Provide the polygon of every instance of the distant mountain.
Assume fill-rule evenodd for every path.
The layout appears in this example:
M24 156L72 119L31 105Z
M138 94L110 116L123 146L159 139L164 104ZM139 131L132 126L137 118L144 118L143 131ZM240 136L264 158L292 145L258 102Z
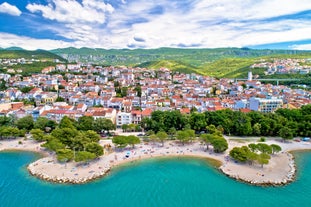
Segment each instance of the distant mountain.
M5 48L5 50L13 50L11 51L18 50L25 50L23 48L19 47L8 47L10 48Z
M61 56L71 62L84 62L105 65L115 65L136 66L150 68L155 68L166 67L170 69L188 73L195 72L208 75L212 75L218 77L247 77L248 67L262 58L270 58L274 57L285 58L293 57L298 58L303 57L307 57L311 58L311 51L289 50L271 50L267 49L263 50L258 50L247 48L226 48L204 49L193 49L171 48L147 49L136 49L132 50L126 49L109 49L111 50L96 48L81 48L79 49L71 47L61 49L51 50L51 52Z
M58 55L50 52L49 51L41 50L31 51L25 50L21 48L15 47L10 47L12 48L0 49L0 59L15 59L19 58L32 59L44 60L49 61L53 61L57 59L60 61L65 61L67 60Z

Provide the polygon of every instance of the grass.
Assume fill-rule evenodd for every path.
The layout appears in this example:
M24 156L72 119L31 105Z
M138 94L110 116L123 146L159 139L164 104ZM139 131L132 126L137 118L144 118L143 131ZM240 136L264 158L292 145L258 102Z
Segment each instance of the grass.
M31 64L19 64L17 65L9 66L6 68L15 69L21 69L23 74L26 74L41 73L42 69L43 69L50 66L56 66L57 63L51 62L35 62Z
M140 67L153 69L157 69L162 68L162 67L167 68L173 71L177 71L183 73L201 73L198 71L198 67L180 61L170 60L162 60L158 61L152 61L146 62L135 66Z
M247 77L247 74L250 69L250 66L256 62L256 59L250 58L224 58L226 59L221 59L211 63L205 64L203 65L199 71L207 75L220 78L226 77L231 78L243 77Z
M36 59L41 60L54 62L53 61L56 59L60 60L61 61L65 61L65 59L56 54L52 53L48 51L40 50L33 51L21 50L6 50L0 49L0 59L16 59L20 58L31 59Z

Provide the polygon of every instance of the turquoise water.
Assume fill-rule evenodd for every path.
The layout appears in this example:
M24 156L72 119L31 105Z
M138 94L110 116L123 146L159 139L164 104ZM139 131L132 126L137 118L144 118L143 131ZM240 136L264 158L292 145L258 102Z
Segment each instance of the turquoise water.
M138 163L120 167L112 171L109 176L89 184L79 185L69 185L53 184L42 181L29 175L26 169L27 164L38 158L36 154L24 152L6 152L0 154L0 207L16 207L21 206L40 207L77 206L132 207L136 206L174 207L193 206L198 207L207 206L220 207L249 206L255 207L266 206L280 206L284 207L293 206L311 206L311 178L310 174L311 170L311 152L305 152L296 154L299 169L297 181L289 185L282 187L258 187L240 183L224 176L211 166L201 159L186 158L182 159L156 159L143 161Z

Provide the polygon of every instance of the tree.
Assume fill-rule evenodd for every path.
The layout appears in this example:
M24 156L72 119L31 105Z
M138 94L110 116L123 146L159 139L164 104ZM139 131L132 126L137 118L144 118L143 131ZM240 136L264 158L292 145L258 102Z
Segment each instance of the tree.
M206 129L209 134L215 134L217 131L217 127L216 129L215 125L211 124L211 125L206 126Z
M65 145L58 139L54 137L51 138L53 139L50 139L45 143L42 145L41 146L53 151L57 151L59 149L64 149L65 147Z
M85 151L78 151L75 155L74 160L77 162L83 162L95 159L96 157L97 156L93 153Z
M254 135L259 136L261 133L261 124L259 123L257 123L253 125L253 133Z
M254 152L248 152L247 157L247 161L251 164L249 165L253 165L254 162L257 161L258 158L258 154Z
M104 151L103 153L103 147L97 143L93 142L89 143L87 143L85 147L86 151L89 152L90 152L96 155L96 157L98 157L102 155L103 155Z
M126 97L127 95L128 88L126 87L122 87L121 90L121 97Z
M242 162L246 162L248 159L250 152L251 152L247 146L244 146L240 147L234 147L229 153L230 157L231 157L236 160Z
M130 146L131 144L133 149L135 146L135 144L139 144L140 142L140 140L137 136L131 135L127 137L127 142Z
M85 136L85 133L83 133L79 132L78 134L71 139L69 144L66 145L70 147L69 148L75 151L84 151L87 149L85 149L87 144L91 142L92 142L89 138Z
M98 142L100 139L100 137L95 131L91 130L87 130L89 131L82 132L82 135L86 138L90 140L92 142Z
M154 144L158 139L156 135L154 133L149 136L149 140Z
M0 87L0 91L5 91L7 88L5 80L1 80Z
M74 154L72 150L68 149L58 149L56 152L58 161L64 162L68 162L72 160L74 156Z
M216 153L221 153L227 150L228 149L228 145L227 140L222 137L217 136L212 140L211 144L213 145L214 151Z
M45 141L44 138L45 138L44 133L45 132L40 129L32 129L30 132L33 138L37 141Z
M166 132L161 131L156 134L156 135L158 139L162 144L162 148L164 146L164 142L167 138L168 136Z
M5 116L0 116L0 126L8 126L10 122L10 121L9 117Z
M272 147L269 145L262 143L258 143L257 146L257 150L261 152L261 153L268 154L272 154Z
M188 140L185 141L193 141L195 138L195 131L191 129L188 129L184 131L187 133Z
M262 168L264 167L262 166L269 163L270 156L269 155L265 153L262 153L257 157L257 161L260 165L261 163Z
M123 124L121 127L124 133L125 132L128 130L128 124Z
M140 125L144 130L144 131L153 130L150 128L151 124L151 119L147 117L143 117L145 118L142 118Z
M34 124L34 128L36 129L40 129L44 131L47 126L47 125L50 120L48 118L44 117L38 117L38 118Z
M30 87L27 86L22 88L19 90L23 93L28 93L35 87L29 86Z
M272 149L272 153L274 153L272 154L280 152L282 149L279 145L273 144L270 145Z
M200 138L206 145L206 150L210 149L209 148L209 146L212 142L215 137L215 135L211 134L202 134L201 133Z
M57 128L50 134L57 139L62 143L68 146L70 146L72 144L73 140L79 133L76 129L72 128Z
M12 126L16 127L17 117L15 114L9 114L8 117L9 118L8 122L8 126Z
M137 125L132 123L128 125L128 130L131 132L135 131L136 127L136 126Z
M168 131L168 135L170 135L170 139L174 139L173 138L176 134L176 129L173 127L171 127Z
M190 115L189 122L191 126L191 128L197 131L200 131L204 130L207 124L206 122L205 115L202 113L191 113Z
M252 134L251 119L244 113L240 112L236 112L235 115L234 120L235 118L234 124L235 122L235 131L237 135L248 135Z
M15 138L19 136L21 136L21 131L24 131L22 130L17 129L19 128L8 126L4 126L0 128L0 137L3 138L3 137L6 138Z
M142 94L142 90L140 85L137 85L134 90L135 91L137 92L137 96L141 98Z
M69 128L73 129L77 128L75 126L75 120L72 119L66 116L64 116L61 120L58 127L62 129L63 128Z
M177 131L176 137L184 146L185 142L187 142L189 140L188 133L184 131Z
M110 119L103 118L99 118L95 120L93 124L93 128L96 132L101 133L103 131L107 131L109 132L110 130L114 130L116 127Z
M282 127L279 131L278 133L280 137L282 137L285 142L285 140L289 140L293 139L293 134L291 130L287 127L285 126L286 127Z
M89 130L93 130L94 118L91 116L81 116L83 117L79 117L78 122L78 129L81 130L85 131Z
M24 129L28 131L32 129L33 129L34 125L34 121L32 117L33 116L28 115L30 116L26 116L17 120L16 125L19 129Z
M135 125L135 131L137 132L141 132L142 130L140 125L136 124Z
M257 150L257 144L253 143L249 144L248 146L252 152L256 152Z
M116 136L112 138L112 142L115 144L117 148L125 148L128 144L128 143L125 136Z
M62 97L58 96L55 101L56 102L64 102L66 100Z

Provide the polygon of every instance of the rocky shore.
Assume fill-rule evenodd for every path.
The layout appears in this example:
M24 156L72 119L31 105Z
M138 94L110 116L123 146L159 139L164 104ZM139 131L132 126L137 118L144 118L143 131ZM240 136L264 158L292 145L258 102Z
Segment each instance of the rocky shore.
M108 168L106 168L102 171L91 175L86 177L75 178L65 177L51 176L49 175L36 170L37 169L33 167L33 163L27 167L27 168L30 174L42 180L48 181L49 182L65 184L65 183L72 184L82 184L87 183L100 178L104 176L110 171L110 167Z
M90 176L81 178L77 178L61 177L54 176L52 177L44 173L35 171L34 168L33 168L29 165L27 168L30 174L42 180L49 181L47 182L59 183L78 184L80 184L87 183L100 178L106 175L110 170L111 169L108 169L105 171L98 173L96 173Z
M121 151L115 151L105 155L89 163L82 164L73 162L65 163L58 162L55 155L46 153L42 147L37 143L33 141L25 141L22 145L17 143L20 140L5 141L0 143L0 150L24 150L38 152L46 156L30 164L27 168L30 174L44 180L57 183L80 184L89 182L104 176L115 166L125 163L130 163L139 160L157 157L183 157L188 156L214 160L221 164L219 170L227 176L236 180L254 185L263 186L276 186L285 185L295 180L296 170L294 156L289 152L297 150L311 150L311 144L307 143L283 143L272 141L266 142L269 144L276 143L281 145L283 151L272 156L268 165L262 167L256 163L255 165L241 164L229 158L228 151L234 147L239 147L246 144L229 140L229 148L226 153L220 154L214 153L211 149L206 152L206 147L197 142L187 145L181 145L176 142L167 142L164 147L157 145L145 143L139 144L135 148L131 148Z
M286 185L294 181L296 176L296 167L294 157L291 153L287 152L285 152L285 153L288 158L288 173L284 176L273 180L268 178L266 179L258 179L255 177L249 178L243 177L240 175L227 170L225 170L225 166L223 165L218 169L227 176L240 182L242 182L253 185L260 186L279 186ZM257 173L258 174L260 175L261 174Z

